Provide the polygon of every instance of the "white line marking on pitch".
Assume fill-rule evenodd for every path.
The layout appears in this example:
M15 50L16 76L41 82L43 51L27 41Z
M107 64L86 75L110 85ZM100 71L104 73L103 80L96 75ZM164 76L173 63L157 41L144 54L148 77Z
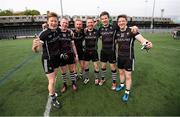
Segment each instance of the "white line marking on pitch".
M45 110L44 115L44 117L49 117L51 109L51 99L48 95L48 98Z

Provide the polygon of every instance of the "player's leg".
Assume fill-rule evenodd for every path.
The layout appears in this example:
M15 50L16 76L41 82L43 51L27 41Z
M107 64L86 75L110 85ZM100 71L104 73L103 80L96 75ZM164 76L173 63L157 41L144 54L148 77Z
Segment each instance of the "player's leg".
M78 73L77 75L78 69L78 62L76 60L75 63L72 67L73 67L73 69L75 78L78 79Z
M62 93L66 92L67 88L67 73L66 75L67 71L67 65L63 65L65 66L60 66L61 73L61 77L63 80L63 86L61 90Z
M56 65L54 67L55 62L54 58L50 60L42 57L42 62L43 68L45 72L48 79L48 85L49 97L50 95L52 105L57 108L60 108L61 105L60 104L57 100L56 98L57 98L56 94L55 93L55 88L56 78L57 72L56 68L58 68L59 64L58 63L56 67Z
M130 71L126 71L125 69L126 83L126 88L125 93L122 98L123 100L123 101L127 102L129 98L129 95L132 83L132 77L131 76L132 72Z
M119 71L120 85L116 87L116 91L122 91L120 90L124 89L125 85L124 83L125 81L125 68L124 63L125 65L125 60L119 57L118 56L118 61L117 62L118 66L117 64Z
M101 79L99 84L100 86L104 84L103 83L105 82L106 71L107 57L106 53L102 50L101 51L100 55L101 67Z
M128 59L125 65L125 71L124 71L126 79L126 88L125 93L122 98L123 100L123 101L127 102L129 98L129 95L132 83L132 72L134 68L134 59Z
M84 80L84 84L87 84L89 81L89 61L85 61L84 64L84 71L83 76Z
M116 82L117 76L116 65L114 63L110 63L110 65L112 76L112 85L111 89L114 90L116 89Z
M83 77L83 72L85 69L84 70L84 65L85 61L83 60L81 60L79 61L80 65L80 69L81 67L79 75L82 80Z
M125 79L125 69L119 69L119 73L120 81L120 85L116 87L116 90L117 92L122 90L123 88L124 90L125 84L124 85Z
M106 64L108 63L104 62L101 62L101 79L99 83L100 86L104 84L105 80L106 72Z
M51 102L54 107L59 108L61 107L60 103L59 103L55 94L55 79L56 75L55 72L51 72L53 73L46 74L46 75L48 79L48 87L49 95L52 101L53 102Z
M100 78L101 76L100 75L99 68L98 61L94 61L93 64L95 76L95 85L99 85Z
M75 66L75 64L69 64L68 67L69 67L71 82L72 80L72 87L75 92L77 89L76 78L74 72L73 66Z

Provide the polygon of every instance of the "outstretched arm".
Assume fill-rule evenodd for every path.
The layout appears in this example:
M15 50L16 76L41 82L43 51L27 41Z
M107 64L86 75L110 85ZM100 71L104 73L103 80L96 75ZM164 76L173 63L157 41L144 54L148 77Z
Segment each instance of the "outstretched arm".
M143 45L147 44L146 45L146 48L150 49L150 48L154 47L153 46L152 42L151 42L146 39L140 34L139 34L134 37Z

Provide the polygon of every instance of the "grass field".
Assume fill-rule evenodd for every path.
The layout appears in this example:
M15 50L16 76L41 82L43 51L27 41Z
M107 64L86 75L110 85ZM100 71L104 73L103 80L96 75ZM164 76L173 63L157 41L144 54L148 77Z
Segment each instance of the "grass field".
M91 68L90 75L91 80L89 84L83 85L82 80L78 80L78 92L73 92L69 82L68 92L60 95L60 89L62 86L62 80L60 80L60 72L58 75L56 90L60 96L57 98L63 102L63 108L59 110L52 108L50 114L52 116L100 116L137 115L135 116L145 115L149 116L180 115L180 70L180 40L173 40L169 34L165 33L159 34L144 34L145 37L151 40L155 47L148 52L144 51L141 51L139 43L135 42L135 51L136 55L135 70L133 73L133 85L128 103L124 103L120 100L124 92L117 93L111 90L111 75L109 71L107 74L108 81L102 86L94 86L94 80L93 71ZM47 101L48 90L47 89L47 79L43 71L40 60L42 55L32 53L31 48L32 40L24 39L22 40L0 40L0 45L0 116L43 116L43 115Z

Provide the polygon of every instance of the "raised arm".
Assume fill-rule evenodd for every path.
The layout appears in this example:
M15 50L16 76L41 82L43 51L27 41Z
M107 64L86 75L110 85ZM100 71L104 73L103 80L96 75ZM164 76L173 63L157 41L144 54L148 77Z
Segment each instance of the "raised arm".
M42 48L42 42L39 38L35 38L33 41L32 46L32 51L36 53L38 53Z

